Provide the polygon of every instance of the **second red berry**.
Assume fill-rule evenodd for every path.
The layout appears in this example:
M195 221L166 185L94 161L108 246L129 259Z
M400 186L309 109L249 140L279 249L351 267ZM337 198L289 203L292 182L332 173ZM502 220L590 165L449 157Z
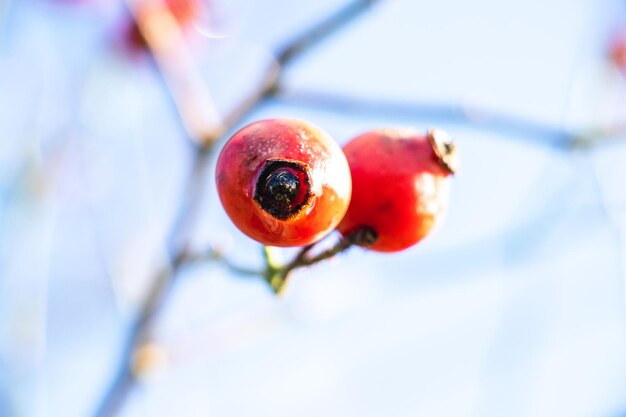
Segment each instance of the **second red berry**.
M423 239L439 221L446 209L449 190L449 177L455 170L454 147L443 132L434 130L422 135L410 130L400 129L381 129L365 133L349 141L343 148L349 163L353 184L352 199L347 212L337 229L344 235L348 235L361 228L370 228L377 236L376 240L369 248L376 251L387 252L399 251L408 248Z

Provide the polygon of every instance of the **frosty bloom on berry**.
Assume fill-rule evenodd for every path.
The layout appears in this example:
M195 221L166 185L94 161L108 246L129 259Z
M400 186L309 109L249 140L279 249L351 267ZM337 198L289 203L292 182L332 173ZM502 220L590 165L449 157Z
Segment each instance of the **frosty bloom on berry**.
M256 122L244 127L229 140L219 156L216 171L216 181L221 202L226 212L237 227L248 236L266 245L279 246L303 246L319 240L335 228L347 210L351 192L350 170L342 150L331 137L320 129L305 121L286 119L270 119Z
M391 252L403 250L417 243L428 235L444 214L447 206L449 191L449 177L456 170L455 148L443 131L433 130L424 135L408 129L378 129L357 136L343 147L350 166L353 184L352 198L348 211L337 229L345 236L364 228L372 230L378 238L369 248L376 251Z

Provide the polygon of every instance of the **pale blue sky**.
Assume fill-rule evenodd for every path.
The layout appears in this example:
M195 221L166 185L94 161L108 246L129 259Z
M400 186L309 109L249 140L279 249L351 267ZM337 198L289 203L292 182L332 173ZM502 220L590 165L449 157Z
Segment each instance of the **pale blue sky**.
M340 142L374 126L444 127L459 144L462 167L454 181L448 218L432 237L408 251L387 256L356 250L329 263L296 273L285 299L277 301L260 281L242 280L215 266L198 267L184 274L154 333L169 355L169 365L149 375L133 395L122 416L295 416L614 417L626 413L625 202L624 185L626 147L619 141L587 151L560 151L532 138L464 125L451 120L327 111L282 101L267 102L247 118L302 117L323 127ZM60 5L50 0L12 1L0 37L0 415L82 417L91 414L114 366L124 328L134 311L139 293L158 261L189 161L189 152L161 85L144 59L130 59L117 51L113 31L121 9L109 0ZM284 84L292 91L317 91L424 104L474 104L569 130L606 121L626 108L625 84L603 61L605 35L621 14L619 2L580 0L505 2L491 0L419 2L410 0L388 0L298 60L288 70ZM341 1L238 0L218 3L219 38L195 41L202 74L224 114L253 84L283 40L340 5ZM211 186L194 239L198 247L216 240L227 245L236 261L253 265L260 261L258 245L240 234L221 211Z

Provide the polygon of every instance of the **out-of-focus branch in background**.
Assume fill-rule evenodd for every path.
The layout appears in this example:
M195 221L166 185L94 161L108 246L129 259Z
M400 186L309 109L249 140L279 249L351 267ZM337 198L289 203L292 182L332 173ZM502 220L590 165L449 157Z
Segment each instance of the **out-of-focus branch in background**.
M246 98L221 121L216 117L208 89L198 75L193 58L185 49L181 33L172 15L166 10L152 10L147 13L139 13L135 7L136 3L130 4L130 9L150 50L167 89L177 108L179 117L186 132L192 139L196 147L187 185L168 239L168 251L172 260L171 265L158 273L149 285L146 296L134 321L129 328L116 372L95 412L95 417L114 416L122 405L135 381L133 370L133 357L138 348L146 339L146 335L158 309L166 299L175 277L186 260L186 238L189 225L194 223L198 204L206 186L205 177L208 159L215 145L226 133L232 129L254 108L274 93L284 67L327 37L349 24L378 0L357 0L349 3L289 42L276 54L276 60L265 72L261 82ZM172 63L171 59L180 59L179 63ZM209 116L203 117L204 111L208 112Z
M490 132L526 141L533 140L536 144L562 150L580 149L610 142L614 138L626 137L626 125L619 124L598 128L571 130L555 125L526 118L513 114L480 107L471 104L465 105L452 103L412 102L374 98L358 97L337 93L294 90L281 86L272 98L277 102L331 112L339 112L361 116L386 117L413 121L420 120L457 124L484 132Z

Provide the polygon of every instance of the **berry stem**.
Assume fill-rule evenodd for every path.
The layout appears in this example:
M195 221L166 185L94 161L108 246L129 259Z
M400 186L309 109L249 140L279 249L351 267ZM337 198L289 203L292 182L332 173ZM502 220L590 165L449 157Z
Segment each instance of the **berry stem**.
M345 251L355 245L362 246L368 246L372 244L376 241L377 237L376 233L371 229L363 227L348 235L341 238L336 244L314 256L307 256L310 251L314 246L310 245L305 247L296 255L292 261L281 266L277 265L275 258L267 255L273 247L263 247L266 254L266 269L263 276L273 290L278 294L282 293L288 280L290 273L296 269L313 265L330 258Z
M262 249L266 266L262 276L268 283L272 289L276 292L278 292L278 287L276 287L280 278L280 266L279 253L277 248L269 246L263 246Z
M315 247L315 243L302 247L299 251L294 259L294 261L298 262L303 260L310 251L312 249Z

